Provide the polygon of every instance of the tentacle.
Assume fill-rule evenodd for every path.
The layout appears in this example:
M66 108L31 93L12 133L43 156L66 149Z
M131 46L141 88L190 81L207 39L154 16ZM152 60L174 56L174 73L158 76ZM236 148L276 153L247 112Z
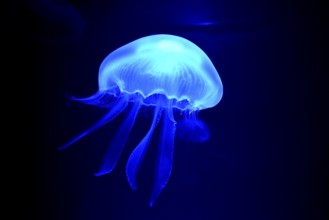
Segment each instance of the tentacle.
M187 141L196 142L202 143L208 140L210 136L209 128L208 127L202 120L197 117L197 112L192 112L187 114L189 115L185 115L183 119L179 121L177 128L177 137Z
M128 103L126 98L120 97L117 102L109 112L99 120L99 121L89 128L75 137L71 140L62 146L57 149L62 150L63 150L67 148L79 140L83 137L99 128L105 124L111 121L125 109Z
M127 163L126 169L126 173L128 180L129 183L132 189L136 189L136 177L139 169L144 157L150 141L155 128L158 123L159 119L161 116L162 110L160 107L156 107L153 118L152 124L149 130L142 140L133 151L130 156Z
M166 185L170 177L171 173L173 160L174 144L175 135L176 127L176 123L174 119L172 109L167 109L164 114L162 126L161 137L159 144L159 149L158 149L156 169L153 191L151 195L150 206L152 206L154 202L159 195L162 190Z
M141 103L139 102L135 102L132 107L128 116L120 127L118 131L110 145L108 150L104 158L103 163L100 170L94 175L98 176L103 175L111 172L115 166L121 154L127 140L128 136L130 133L137 116Z
M114 100L116 100L120 99L120 95L122 95L118 86L114 86L104 91L97 91L94 95L84 98L80 98L72 96L69 96L70 100L71 100L83 103L89 105L95 105L95 106L108 108L113 106L113 104L115 104Z

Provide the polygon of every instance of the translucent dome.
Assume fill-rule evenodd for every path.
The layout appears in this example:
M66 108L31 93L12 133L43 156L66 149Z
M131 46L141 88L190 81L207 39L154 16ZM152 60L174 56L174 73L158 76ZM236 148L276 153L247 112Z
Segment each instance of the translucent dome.
M99 74L99 91L107 91L115 86L119 87L120 91L128 94L139 93L146 99L155 94L163 94L169 99L177 100L176 107L192 109L203 109L212 107L219 103L222 97L223 92L223 88L221 80L214 66L208 57L198 46L184 38L177 36L165 34L159 34L144 37L131 42L117 49L108 55L103 61L100 67ZM184 99L188 103L180 106Z

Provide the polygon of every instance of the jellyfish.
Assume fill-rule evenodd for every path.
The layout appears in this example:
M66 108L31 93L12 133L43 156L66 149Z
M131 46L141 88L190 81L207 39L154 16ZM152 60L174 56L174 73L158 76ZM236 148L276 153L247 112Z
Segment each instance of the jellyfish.
M170 177L172 169L175 138L177 123L182 123L184 129L191 131L201 130L205 130L206 126L198 117L198 111L216 106L221 100L223 93L223 85L217 70L205 52L192 42L179 36L166 34L157 34L143 37L133 41L111 52L102 62L99 69L98 82L98 91L86 98L70 97L74 100L87 104L109 109L107 113L97 122L86 130L63 145L59 149L64 150L82 138L114 119L127 108L127 115L118 129L105 154L100 168L94 175L99 176L110 173L115 167L122 152L141 108L153 108L153 115L151 125L143 138L130 154L126 166L126 175L131 189L137 189L136 178L148 148L155 129L161 119L161 132L157 150L153 188L150 198L150 206L152 206L162 190L166 185ZM177 121L177 112L184 118ZM198 132L192 135L198 136Z

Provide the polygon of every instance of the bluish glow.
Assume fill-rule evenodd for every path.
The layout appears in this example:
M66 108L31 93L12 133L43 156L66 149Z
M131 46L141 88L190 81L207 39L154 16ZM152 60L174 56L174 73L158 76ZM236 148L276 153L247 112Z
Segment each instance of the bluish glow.
M218 24L218 22L210 21L205 21L203 22L196 22L195 25L203 26L207 26L216 25Z
M119 86L121 92L132 94L138 92L142 94L144 98L148 97L156 93L164 94L169 99L184 100L188 100L190 104L187 108L195 110L207 108L215 106L220 100L222 96L222 84L218 74L214 66L206 54L197 46L191 42L183 38L177 36L160 34L144 37L127 44L108 55L102 63L100 67L99 80L99 91L106 91L115 86Z
M108 55L101 64L99 72L99 90L92 96L85 98L71 98L86 104L109 108L109 112L94 125L65 144L59 149L65 149L96 129L109 122L126 109L130 111L111 143L105 156L100 170L94 174L98 176L112 172L121 154L132 129L140 108L145 107L154 108L154 115L150 128L144 137L132 152L127 162L126 171L128 181L132 189L136 189L136 177L140 168L157 124L162 120L161 138L158 151L153 191L151 195L150 206L152 205L169 180L172 168L173 157L176 128L177 124L189 131L182 135L187 139L194 138L201 142L207 140L209 135L206 125L197 117L197 112L203 109L210 108L219 103L223 94L222 82L213 64L206 54L196 45L184 38L172 35L161 34L148 36L138 39L119 48ZM174 113L174 109L178 110L179 114L183 119L178 120ZM192 137L186 135L186 133L193 133Z

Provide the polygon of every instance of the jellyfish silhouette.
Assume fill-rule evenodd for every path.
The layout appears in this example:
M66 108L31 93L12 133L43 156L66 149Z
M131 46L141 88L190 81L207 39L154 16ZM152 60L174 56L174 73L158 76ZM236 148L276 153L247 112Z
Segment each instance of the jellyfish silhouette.
M151 139L157 124L161 120L161 132L156 161L154 185L150 200L151 207L170 178L172 168L176 126L181 121L187 130L199 130L192 127L206 130L205 124L197 117L197 113L201 110L213 107L219 103L223 94L223 86L217 71L209 58L200 48L190 41L179 36L164 34L158 34L140 38L121 47L109 54L100 65L98 82L100 87L97 92L89 97L85 98L72 97L73 100L92 105L109 108L108 113L88 129L58 149L65 149L86 135L94 131L112 120L128 107L129 112L114 137L106 153L100 169L95 175L99 176L112 172L121 154L141 107L153 108L154 112L151 125L145 136L133 150L127 162L126 173L128 181L132 189L136 189L136 177L148 148ZM178 122L175 112L183 115L183 119Z

